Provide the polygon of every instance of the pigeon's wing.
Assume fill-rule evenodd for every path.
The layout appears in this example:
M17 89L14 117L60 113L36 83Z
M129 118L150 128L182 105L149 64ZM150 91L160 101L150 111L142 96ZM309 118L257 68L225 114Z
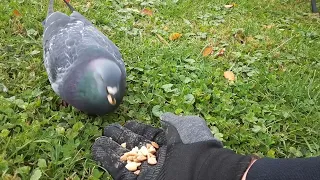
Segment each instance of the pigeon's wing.
M44 28L43 42L45 43L47 40L52 38L52 36L56 35L59 30L64 27L70 22L70 17L65 14L64 14L60 12L55 12L53 13L47 17L45 21L43 22Z
M78 28L83 23L77 26L77 22L71 22L71 18L64 14L59 12L55 12L49 16L45 21L44 25L45 29L43 38L44 60L44 64L51 84L54 91L59 95L59 84L61 83L63 75L76 59L77 52L76 51L76 47L80 42L82 36Z
M86 36L90 36L87 38L93 40L96 42L101 46L107 49L107 51L113 55L114 55L116 60L121 64L123 64L122 56L119 51L118 47L108 38L100 31L93 26L91 22L78 12L74 11L70 16L70 18L74 21L78 21L78 20L82 21L85 25L86 26L86 30L89 31L89 34L85 34Z
M90 38L95 40L98 44L106 49L114 58L114 60L115 60L122 65L123 65L123 61L122 56L117 46L108 38L101 32L97 29L94 27L92 26L88 28L88 31L90 31L93 33L90 33Z
M79 20L83 22L87 25L92 25L92 23L82 15L78 12L76 11L75 11L70 15L70 19L71 18L75 20Z

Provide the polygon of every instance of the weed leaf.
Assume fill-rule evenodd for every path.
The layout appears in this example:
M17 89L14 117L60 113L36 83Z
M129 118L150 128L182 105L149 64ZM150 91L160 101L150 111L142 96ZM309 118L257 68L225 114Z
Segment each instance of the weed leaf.
M35 170L30 178L30 180L39 180L41 178L42 174L41 170L37 168L36 170L35 168Z

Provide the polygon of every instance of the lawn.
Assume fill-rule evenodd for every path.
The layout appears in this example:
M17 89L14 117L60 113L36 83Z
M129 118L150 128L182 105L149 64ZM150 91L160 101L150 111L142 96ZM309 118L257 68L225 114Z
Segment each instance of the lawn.
M71 4L81 13L90 20L119 47L126 63L127 75L127 93L122 104L116 112L100 117L90 117L71 107L61 107L61 100L54 93L47 78L42 59L42 22L46 15L48 0L13 0L0 2L0 174L3 179L106 179L111 178L91 158L90 149L93 142L100 135L103 127L114 122L123 123L128 120L135 119L160 127L158 116L163 112L171 112L187 115L199 115L206 119L208 125L216 136L223 141L226 148L234 149L238 153L280 158L320 156L320 16L311 13L309 0L265 0L257 1L239 0L234 2L225 0L200 0L196 2L191 0L151 0L147 1L139 0L71 0ZM56 0L55 10L70 13L62 0ZM235 76L235 81L224 78L224 71L232 71ZM230 4L234 7L224 7Z

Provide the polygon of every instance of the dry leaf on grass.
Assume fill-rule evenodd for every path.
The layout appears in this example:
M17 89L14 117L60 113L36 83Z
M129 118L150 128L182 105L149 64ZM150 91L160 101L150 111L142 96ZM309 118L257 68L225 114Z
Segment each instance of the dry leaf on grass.
M169 38L171 41L179 39L182 35L183 34L177 33L172 33L169 37Z
M153 15L153 11L149 9L145 8L141 10L141 13L146 15L151 16Z
M160 41L167 45L169 45L169 44L161 35L157 34L156 34Z
M232 4L225 5L224 7L229 9L237 6L237 4L236 3L232 3Z
M203 57L207 57L208 56L211 54L212 54L213 50L213 47L211 46L207 46L203 51L202 53Z
M225 8L231 8L235 5L231 4L229 5L225 5Z
M270 29L274 27L274 25L272 24L268 25L263 25L263 28L266 29Z
M219 51L217 54L217 56L223 56L226 50L227 49L223 48L220 50Z
M224 73L224 77L228 80L230 81L234 81L235 80L235 76L233 72L231 71L226 71Z
M13 12L14 16L19 17L17 16L21 16L21 15L19 11L15 9L14 11L13 9Z

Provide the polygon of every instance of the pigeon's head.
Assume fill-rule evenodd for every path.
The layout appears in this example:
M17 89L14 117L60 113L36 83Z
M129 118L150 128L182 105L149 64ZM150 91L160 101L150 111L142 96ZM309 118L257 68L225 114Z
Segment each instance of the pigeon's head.
M122 100L124 95L125 89L125 74L121 70L119 66L116 62L109 60L101 58L92 61L86 66L81 79L79 81L78 88L79 95L77 99L80 98L82 103L74 106L90 114L105 114L114 111L118 107Z

